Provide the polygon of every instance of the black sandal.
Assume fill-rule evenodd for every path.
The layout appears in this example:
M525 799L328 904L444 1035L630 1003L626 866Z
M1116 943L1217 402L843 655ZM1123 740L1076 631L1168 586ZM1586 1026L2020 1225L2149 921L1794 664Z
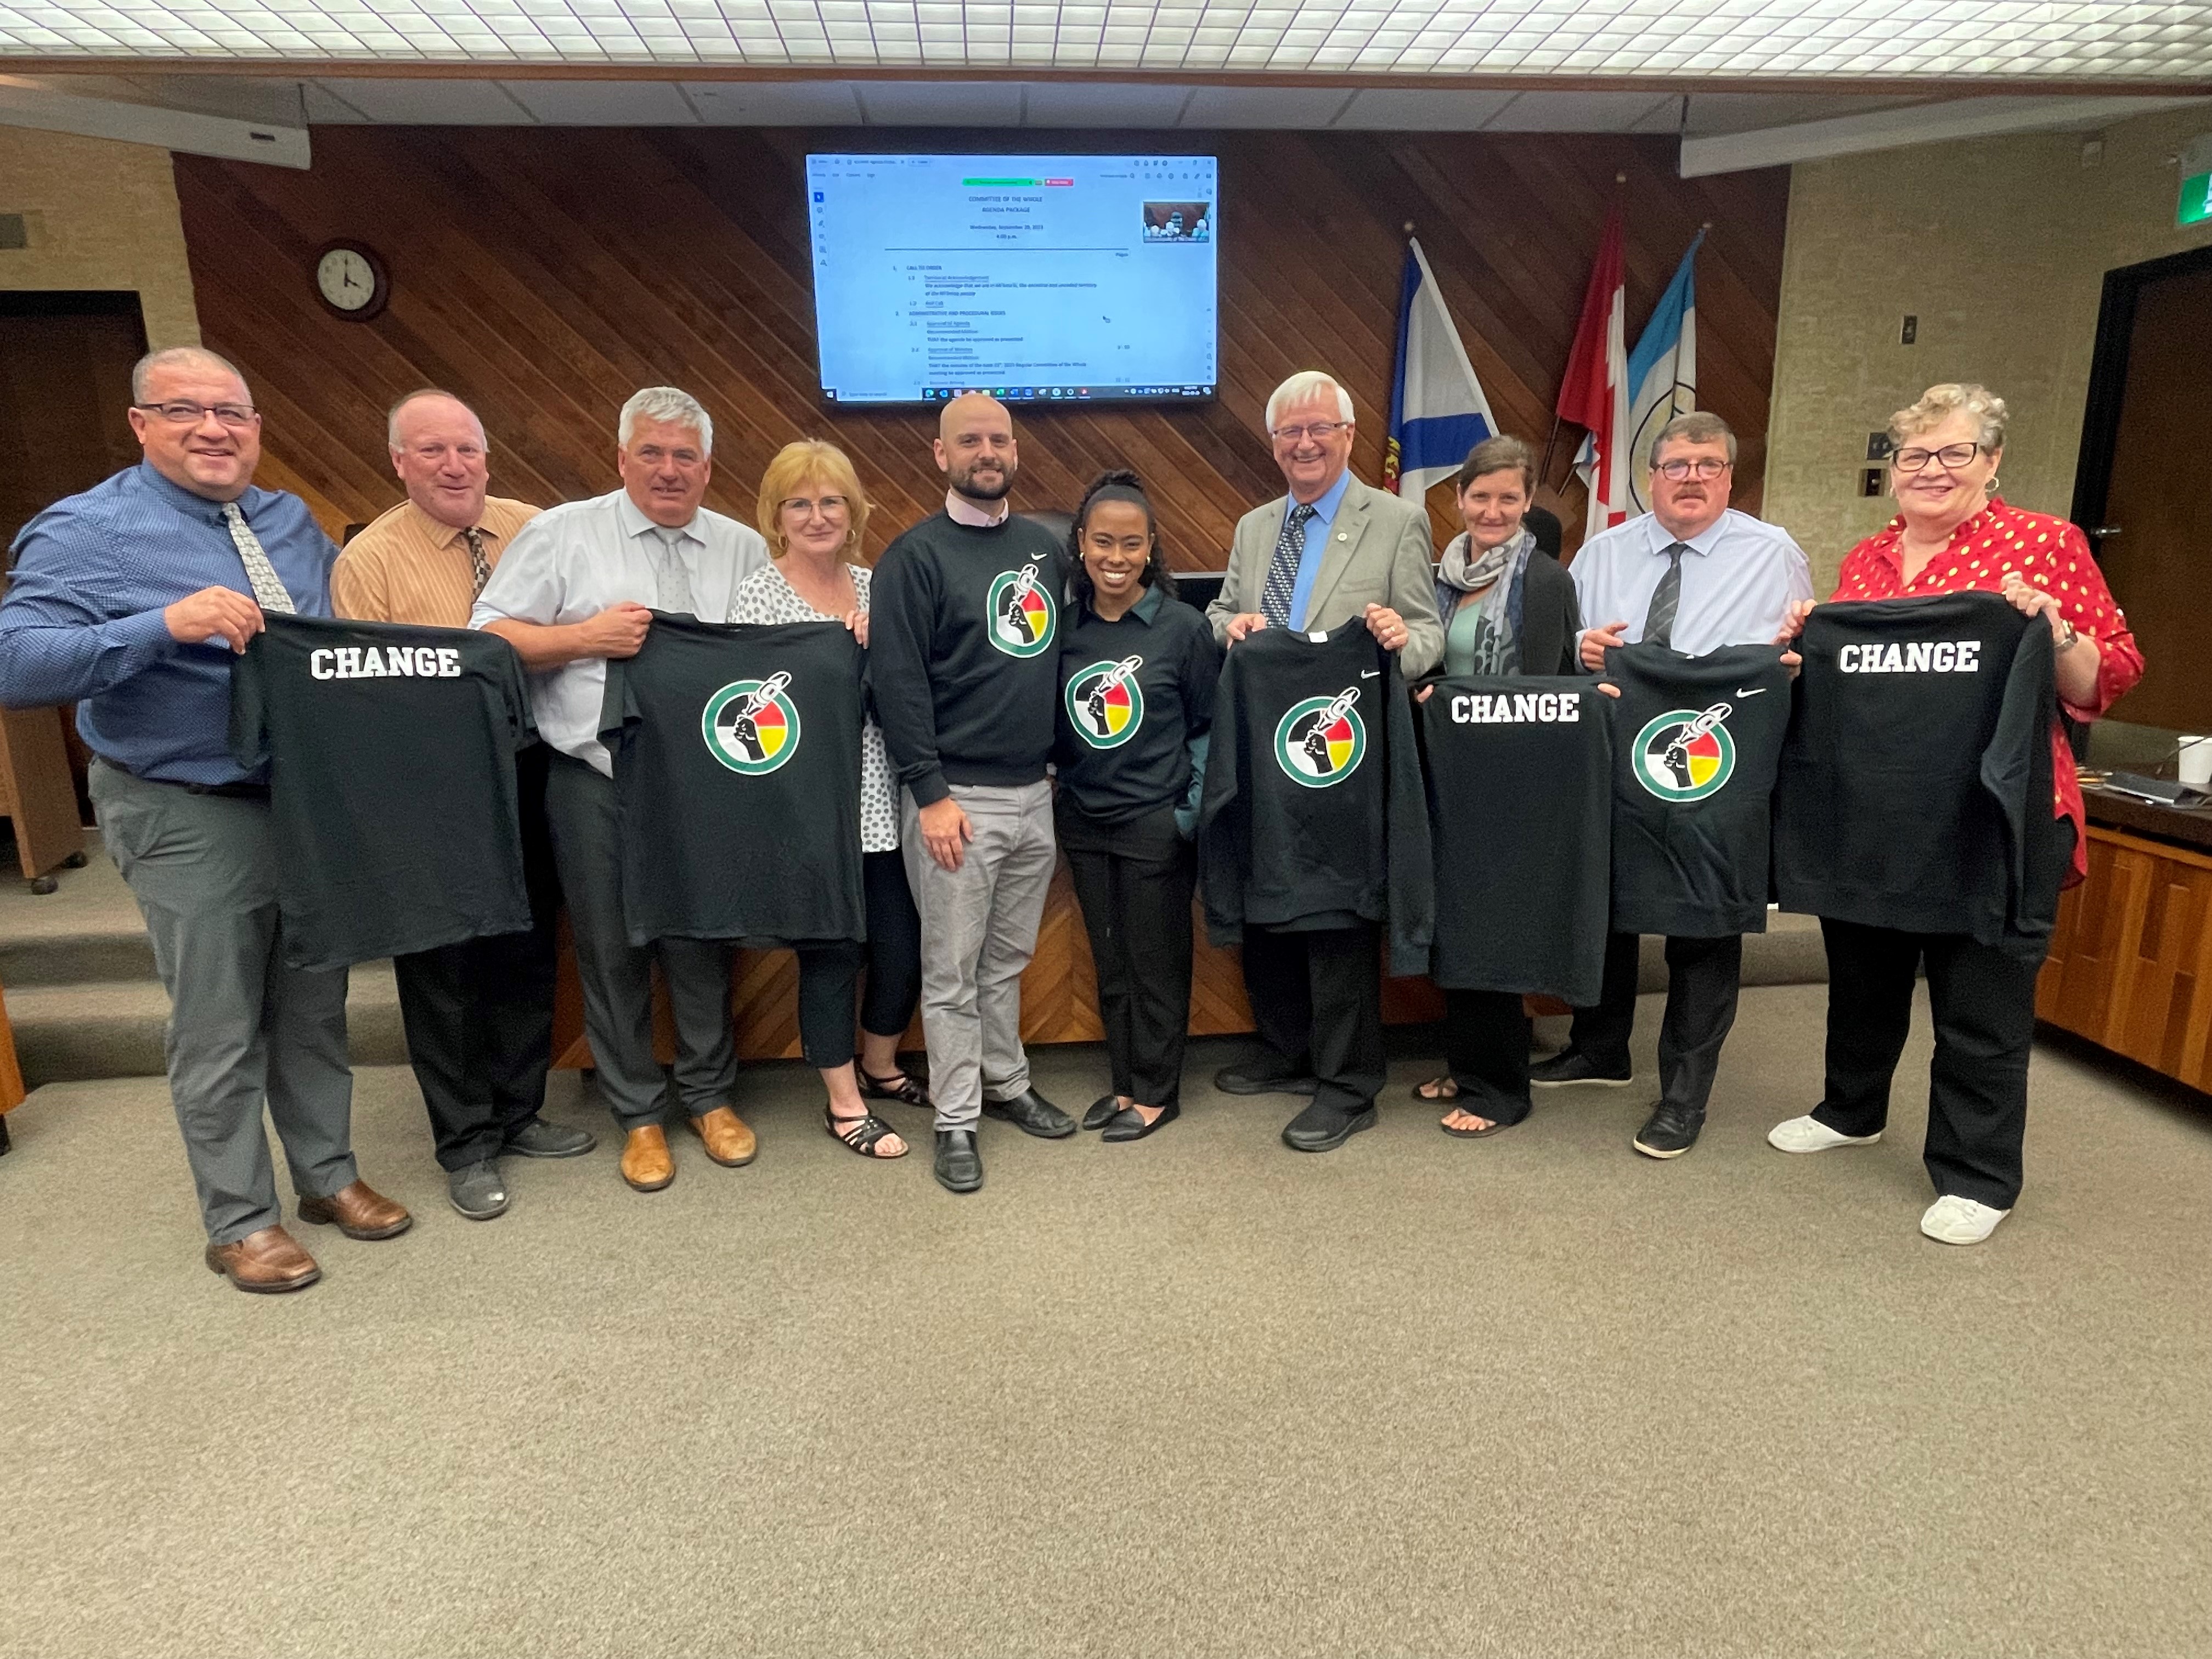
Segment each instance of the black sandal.
M1448 1073L1430 1079L1413 1086L1410 1091L1414 1098L1426 1104L1449 1106L1457 1102L1463 1093L1454 1077ZM1449 1088L1450 1093L1427 1093L1427 1090Z
M928 1109L932 1103L921 1085L912 1076L902 1071L892 1079L878 1079L856 1065L854 1070L860 1092L866 1098L893 1101L918 1109Z
M910 1145L896 1154L880 1155L875 1149L884 1138L898 1133L893 1127L869 1112L856 1119L837 1117L832 1107L825 1105L824 1118L825 1128L836 1139L860 1156L880 1161L904 1156L911 1150Z

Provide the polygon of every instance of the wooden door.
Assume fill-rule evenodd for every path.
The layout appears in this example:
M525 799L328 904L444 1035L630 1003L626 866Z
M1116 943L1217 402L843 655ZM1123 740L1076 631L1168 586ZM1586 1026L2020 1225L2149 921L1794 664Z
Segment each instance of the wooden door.
M2198 635L2212 581L2212 422L2206 418L2206 388L2212 386L2212 267L2155 276L2136 289L2124 386L2102 514L2091 530L2106 578L2124 609L2148 663L2144 678L2113 710L2116 718L2192 732L2212 732L2212 678L2203 673Z

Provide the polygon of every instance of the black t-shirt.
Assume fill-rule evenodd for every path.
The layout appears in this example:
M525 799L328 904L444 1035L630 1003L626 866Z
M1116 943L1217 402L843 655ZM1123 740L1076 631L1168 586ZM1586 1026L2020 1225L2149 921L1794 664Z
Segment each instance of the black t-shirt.
M644 646L632 659L610 660L601 729L611 754L621 815L622 883L627 932L635 945L666 937L734 940L759 946L865 938L860 817L863 653L841 623L722 626L657 612Z
M1060 797L1087 817L1115 824L1184 803L1191 781L1190 741L1208 732L1221 655L1202 613L1154 588L1120 618L1107 622L1083 605L1071 607L1060 655L1061 692L1058 768Z
M1431 978L1446 988L1551 994L1586 1007L1600 1000L1609 909L1613 758L1609 700L1585 677L1465 677L1438 680L1419 713L1425 762L1436 891L1436 919Z
M477 631L270 615L233 672L230 742L238 763L251 769L269 759L285 960L293 968L323 970L530 927L514 756L534 737L520 660L506 641Z
M1916 933L1962 934L2031 957L2041 954L2056 917L2051 725L2056 706L2051 631L1993 592L1976 592L1820 605L1811 614L1798 647L1803 658L1796 713L1782 761L1775 834L1776 892L1785 907L1835 919Z
M902 532L877 564L871 586L871 669L878 717L893 771L921 806L943 799L950 785L1024 786L1042 780L1054 742L1062 596L1060 544L1048 531L1015 514L990 528L963 526L940 513Z
M1692 659L1660 646L1637 644L1607 652L1604 675L1622 690L1613 705L1613 928L1618 932L1706 938L1765 931L1769 886L1771 805L1780 750L1790 715L1790 680L1775 646L1734 646Z
M1363 623L1355 620L1327 635L1266 628L1231 648L1219 681L1202 799L1200 860L1209 934L1216 945L1237 944L1246 925L1293 930L1387 921L1391 972L1416 975L1427 969L1434 908L1427 817L1410 706L1394 654L1382 651Z

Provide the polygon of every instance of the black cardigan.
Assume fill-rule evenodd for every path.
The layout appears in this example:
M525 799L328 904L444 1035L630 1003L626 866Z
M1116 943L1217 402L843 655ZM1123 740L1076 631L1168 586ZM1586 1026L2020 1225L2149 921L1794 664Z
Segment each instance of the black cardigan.
M1576 654L1576 637L1583 629L1577 591L1568 570L1553 559L1534 554L1524 565L1522 620L1518 644L1522 675L1567 675L1582 672ZM1425 678L1441 678L1445 671L1442 659ZM1448 638L1452 615L1447 611L1440 617Z

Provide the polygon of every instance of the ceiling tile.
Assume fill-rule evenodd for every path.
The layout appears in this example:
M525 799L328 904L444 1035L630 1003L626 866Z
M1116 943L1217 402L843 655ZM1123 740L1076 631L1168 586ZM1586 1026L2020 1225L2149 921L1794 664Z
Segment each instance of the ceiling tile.
M1249 88L1205 86L1197 88L1186 106L1180 125L1186 128L1262 128L1311 129L1327 126L1353 95L1349 91L1324 88Z
M501 82L507 93L543 124L568 125L694 125L701 118L672 82L532 80Z
M322 83L327 90L374 123L406 125L530 125L533 118L493 81L427 79L390 80L325 77Z
M869 82L859 84L858 91L868 123L879 125L1013 125L1020 124L1023 88L1020 83L1003 82Z
M754 82L681 82L701 120L711 125L859 125L862 118L860 106L851 82L816 81L778 83Z

